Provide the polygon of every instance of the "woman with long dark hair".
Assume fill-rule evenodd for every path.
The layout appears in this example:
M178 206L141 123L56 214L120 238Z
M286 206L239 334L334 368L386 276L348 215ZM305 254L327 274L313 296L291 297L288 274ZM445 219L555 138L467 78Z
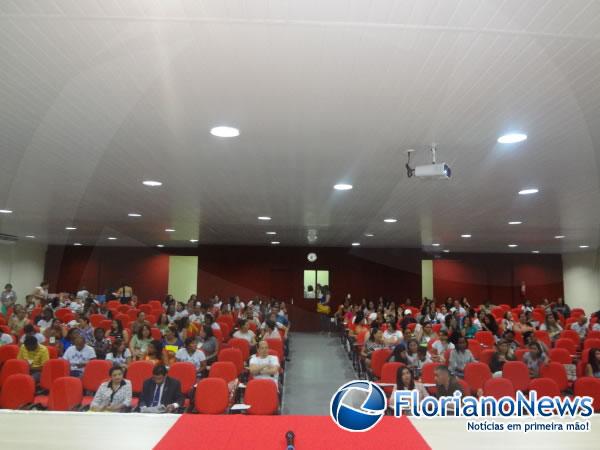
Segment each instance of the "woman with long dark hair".
M420 382L416 382L413 373L409 368L405 366L398 367L396 378L396 385L393 391L389 401L393 401L395 391L409 391L416 390L419 394L421 400L422 400L429 395L425 388Z
M589 351L588 363L585 370L586 376L600 378L600 348L590 348Z

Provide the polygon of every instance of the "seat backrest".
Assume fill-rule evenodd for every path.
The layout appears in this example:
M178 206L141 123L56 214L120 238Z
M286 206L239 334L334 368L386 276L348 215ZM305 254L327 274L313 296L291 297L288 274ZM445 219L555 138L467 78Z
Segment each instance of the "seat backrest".
M104 319L106 320L101 321L99 325L99 327L104 329L107 332L109 332L111 328L112 324L112 320L108 319Z
M589 330L587 334L587 339L600 339L600 330Z
M162 309L162 303L158 300L150 300L148 303L149 307L150 305L152 309Z
M189 362L176 362L170 366L168 374L171 377L176 379L180 382L181 386L181 391L186 397L196 382L196 369L193 363Z
M596 338L589 338L589 337L583 341L583 348L584 350L590 348L600 348L600 339Z
M511 381L507 379L503 378L491 378L486 380L483 386L483 392L485 396L490 396L499 399L505 396L514 397L515 395L515 389Z
M574 386L574 392L575 396L588 396L593 398L593 407L595 412L600 411L600 379L593 377L581 377L575 381Z
M68 308L62 308L55 311L55 317L64 323L68 321L69 316L72 315L72 311Z
M227 382L221 378L211 377L200 380L196 388L195 397L195 409L202 414L222 414L226 412L229 401L229 392Z
M267 338L269 339L265 339L270 350L271 349L277 351L280 360L283 360L284 354L283 340L279 339Z
M228 383L236 379L238 375L236 366L233 362L229 361L217 361L212 364L209 371L209 378L220 378Z
M479 360L481 353L483 349L480 342L478 340L474 339L468 339L468 347L471 352L476 360Z
M563 330L560 334L560 338L568 339L572 340L575 345L578 346L580 342L580 338L579 334L575 331L571 329L565 329L567 330Z
M515 350L515 354L516 360L521 361L522 361L524 356L530 350L527 348L518 348Z
M42 367L40 378L40 387L45 390L49 391L55 379L63 377L69 376L70 370L70 366L69 362L63 359L49 359Z
M466 364L464 370L464 379L470 387L474 394L479 389L483 388L484 384L488 379L492 378L492 374L489 366L483 363L479 362L472 362Z
M486 347L493 347L495 344L495 340L493 334L489 331L477 331L474 336L475 339L481 344Z
M566 369L563 363L557 362L550 362L540 368L540 376L544 378L550 378L556 382L560 391L564 391L568 388L569 384Z
M561 391L558 385L554 379L542 377L544 378L540 378L532 379L529 386L529 390L537 393L538 398L543 396L547 396L552 397L556 396L560 397Z
M35 392L35 383L33 379L30 375L21 373L16 373L7 377L4 382L2 390L0 393L0 408L5 409L18 409L27 404L33 403Z
M98 328L102 321L106 319L102 314L91 314L89 317L91 326L94 328Z
M132 384L132 393L140 393L142 389L144 381L152 377L152 372L155 365L150 361L133 361L128 367L126 378L130 380Z
M53 381L48 399L48 409L51 411L69 411L81 404L83 396L83 389L81 379L74 377L60 377Z
M9 344L1 346L0 347L0 368L4 362L10 359L16 359L19 351L19 347L17 345L13 344Z
M94 392L97 390L101 383L109 379L109 371L112 366L112 362L107 360L100 360L97 359L91 360L85 366L82 377L83 390Z
M241 351L237 348L227 348L219 351L217 359L219 361L229 361L234 363L236 367L238 376L241 374L244 368L242 355Z
M553 348L549 350L549 357L551 361L563 364L572 364L572 358L569 351L564 348Z
M163 337L160 329L156 327L151 327L151 331L152 339L161 341Z
M279 404L279 400L276 383L270 380L264 379L253 379L248 382L244 398L244 403L252 406L248 410L248 414L255 415L271 415L277 412Z
M10 375L17 374L22 374L29 375L30 371L29 363L25 360L13 359L9 359L2 365L2 369L0 371L0 386L4 386L3 385L5 381Z
M242 353L242 357L245 362L249 357L250 355L250 346L247 340L239 338L231 338L228 342L230 346L234 348L238 348Z
M224 338L222 330L218 329L213 329L213 334L219 343L222 343L224 340Z
M140 310L139 309L131 308L132 309L128 309L126 313L131 320L135 320L140 312Z
M437 362L431 362L429 363L425 363L422 368L421 372L421 376L423 383L427 383L430 384L435 383L435 369L440 366L444 364Z
M152 305L148 304L143 304L138 307L139 310L144 312L146 315L151 314L152 314L153 309Z
M569 351L571 355L572 354L575 354L577 349L577 344L574 343L572 339L564 338L560 338L555 341L555 348L563 348Z
M387 349L378 349L374 351L371 355L371 369L374 375L377 379L381 378L382 367L383 365L391 354L391 349L385 348Z
M383 383L396 383L397 379L397 373L400 368L404 366L404 364L400 362L385 362L382 366L381 373L381 377L380 381Z
M502 373L502 377L508 379L512 382L515 389L522 391L527 391L530 381L529 370L526 364L521 361L506 361L503 366Z
M484 349L481 353L479 359L479 361L489 366L492 358L496 350L492 349Z
M536 330L534 333L538 341L542 342L548 347L546 348L551 348L552 344L550 336L548 332L544 330Z

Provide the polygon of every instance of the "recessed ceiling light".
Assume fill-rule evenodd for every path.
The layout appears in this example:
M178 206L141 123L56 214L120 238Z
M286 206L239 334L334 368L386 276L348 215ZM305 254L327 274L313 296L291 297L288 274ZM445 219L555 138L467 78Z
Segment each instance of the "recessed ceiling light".
M388 218L384 219L384 222L389 223L396 223L397 221L397 219L393 218Z
M441 245L438 243L432 243L431 245L435 247L439 247Z
M109 240L117 240L117 238L115 237L111 237L113 236L106 238Z
M461 237L464 238L470 238L473 236L470 234L462 234Z
M167 228L163 231L168 232L175 232L176 230L171 228Z
M259 215L258 220L265 221L270 221L271 219L271 217L267 216L260 216Z
M12 210L4 209L0 209L0 213L3 214L10 214L14 212Z
M579 248L589 248L589 245L579 245Z
M82 244L77 242L72 245L76 246L81 246Z
M520 195L529 195L538 193L540 191L536 188L528 188L521 190L517 193Z
M368 237L374 237L374 234L370 233L365 233L365 236Z
M157 244L157 247L162 248L165 246L162 244Z
M526 140L527 139L527 135L523 133L509 133L499 137L497 141L502 144L511 144L521 142Z
M30 239L34 239L37 237L34 235L27 235L25 237Z
M508 244L508 247L513 248L518 247L518 245L516 244Z
M198 241L198 239L190 239L190 242L193 243L197 243Z
M65 227L65 230L70 230L68 231L77 230L77 228L75 227Z
M350 184L341 183L339 184L334 185L334 189L337 190L343 191L348 190L350 190L354 187Z
M532 253L537 254L541 253L540 252L539 250L533 250Z
M444 253L448 253L451 251L447 249L444 249L443 251Z
M557 235L553 238L558 239L562 239L566 237L563 235Z
M131 217L141 217L142 215L138 213L128 213L128 216Z
M354 242L350 245L355 246L359 246L362 245L358 242Z
M278 241L271 241L271 244L274 245L278 245L281 243Z
M517 225L522 224L522 221L509 221L508 224L511 225Z
M147 180L143 181L143 184L150 187L157 187L162 185L162 182L153 180Z
M237 137L240 134L239 129L233 127L225 126L216 126L218 127L213 127L210 131L210 132L213 136L225 138Z
M271 235L275 235L278 233L274 231L268 231L264 234Z

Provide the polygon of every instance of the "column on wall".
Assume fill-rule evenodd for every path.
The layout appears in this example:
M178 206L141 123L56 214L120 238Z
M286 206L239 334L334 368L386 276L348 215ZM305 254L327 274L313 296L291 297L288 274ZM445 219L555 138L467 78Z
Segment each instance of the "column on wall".
M433 260L421 260L422 290L422 297L426 297L430 299L434 298L433 269Z

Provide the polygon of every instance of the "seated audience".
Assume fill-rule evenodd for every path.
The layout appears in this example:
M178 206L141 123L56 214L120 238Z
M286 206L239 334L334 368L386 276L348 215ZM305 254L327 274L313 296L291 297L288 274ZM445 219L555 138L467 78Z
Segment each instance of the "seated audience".
M547 331L552 341L558 339L563 329L557 320L558 318L556 313L549 312L551 313L546 314L545 319L545 323L541 324L539 329L543 331Z
M118 366L126 369L131 362L132 358L131 352L127 347L122 339L115 339L111 346L110 352L106 354L106 360L112 361L114 366Z
M600 378L600 348L590 348L588 351L588 362L585 368L585 375L592 377Z
M179 338L177 326L175 324L171 324L165 331L164 336L162 343L165 349L175 354L178 350L184 346L183 341Z
M8 322L8 326L10 329L12 334L19 336L24 327L30 322L27 316L27 311L22 305L18 304L14 308L13 314L10 318Z
M514 323L513 316L511 311L506 311L502 320L502 327L506 333L506 331L512 331L513 329Z
M482 331L488 331L492 333L494 337L497 337L498 331L498 325L494 316L493 315L488 313L484 315L483 320L480 322Z
M219 344L216 337L214 336L213 331L210 325L205 325L201 328L199 337L200 339L199 343L199 347L204 353L208 361L211 362L216 358L219 347Z
M429 396L429 394L421 382L416 382L413 372L407 367L403 366L403 367L398 368L396 378L396 384L392 393L390 397L390 404L393 400L395 391L409 391L416 390L419 394L421 400Z
M514 353L509 343L505 340L499 340L496 344L496 351L493 355L491 359L489 364L491 372L493 373L494 377L502 377L502 370L503 366L506 361L512 361L516 360Z
M241 319L238 323L239 329L233 333L233 338L243 339L247 341L251 348L251 353L256 344L256 336L254 332L250 329L247 320Z
M430 340L438 339L438 335L433 331L433 327L431 321L426 321L422 325L418 325L415 329L415 336L420 346L427 346Z
M0 346L11 344L13 344L13 338L11 334L5 333L4 332L0 330Z
M89 318L85 317L80 317L78 327L80 331L80 335L84 337L86 344L91 344L94 336L94 329L90 323Z
M30 323L26 324L23 329L23 334L19 340L21 344L22 343L23 343L26 336L34 336L37 340L39 344L43 344L46 340L46 338L42 333L36 332L35 327Z
M433 362L438 362L445 363L445 354L446 350L453 350L455 347L453 343L449 342L448 338L448 334L445 330L440 332L439 339L434 342L431 347L433 352L432 357Z
M79 328L69 328L65 336L60 339L60 343L63 353L63 355L65 351L72 346L77 336L80 336L80 332Z
M170 362L170 358L174 355L170 355L168 351L164 349L161 341L155 340L151 340L146 347L146 351L142 359L144 360L153 362L156 365L163 364L168 366Z
M387 322L387 328L384 332L382 337L384 346L392 347L402 342L403 338L403 335L401 331L397 329L395 320L392 319Z
M249 362L249 371L252 376L257 379L270 379L278 385L279 373L280 366L278 357L274 355L269 355L267 342L263 340L258 343L256 354L252 355Z
M449 364L449 369L451 374L457 376L461 378L464 376L464 369L466 365L471 362L475 362L475 359L468 348L467 338L461 336L457 341L456 348L450 353Z
M530 342L528 345L529 351L523 355L523 362L528 366L529 372L531 378L535 378L539 377L539 371L541 367L549 362L549 359L541 344L537 342Z
M24 360L29 363L30 373L36 382L39 382L42 368L45 362L49 360L49 356L48 349L39 343L35 336L29 335L25 337L24 344L20 346L19 353L18 351L17 359Z
M90 411L107 412L122 412L127 410L131 407L132 393L132 388L131 381L124 378L124 369L119 366L113 366L109 371L110 380L101 384L96 392L93 400L90 406Z
M181 362L190 362L194 364L198 373L202 372L206 367L206 357L202 351L197 349L197 345L194 338L188 337L185 341L185 346L179 349L175 355L176 361Z
M48 307L42 311L42 312L38 320L37 321L37 326L38 326L41 333L45 333L44 332L48 327L52 326L54 319L54 314L52 309Z
M370 367L371 356L374 351L385 347L383 340L383 333L378 328L373 328L368 338L365 342L361 354L365 361L366 367Z
M111 327L108 336L113 339L120 339L125 342L129 342L129 336L128 331L124 330L121 320L113 319L111 323Z
M552 311L560 314L566 319L570 317L570 307L565 303L563 298L559 297L556 303L552 306Z
M110 350L112 345L111 341L105 337L105 330L99 326L98 328L94 329L93 338L89 344L95 351L96 355L98 359L105 359L107 354Z
M144 413L163 413L161 412L172 413L177 412L184 403L184 397L181 391L181 384L177 379L167 376L167 368L163 365L157 365L153 368L152 377L144 381L142 391L139 402L140 411Z
M131 352L134 359L138 360L143 358L147 351L148 346L152 340L152 335L150 327L147 325L145 323L131 339L129 346Z
M6 315L9 308L13 307L16 303L17 299L17 295L13 288L12 284L9 283L5 285L5 289L0 294L0 314Z
M465 394L462 386L454 376L449 371L448 367L441 365L443 366L437 366L435 370L435 378L436 388L434 396L437 398L440 398L446 396L453 396L454 392L459 391L463 395Z
M587 334L588 329L587 324L587 319L588 318L583 315L582 315L578 317L576 322L572 323L570 327L571 329L577 332L580 337L581 340L584 340Z
M264 323L266 323L266 327L262 335L262 339L277 339L281 340L281 335L278 330L277 327L276 322L273 321L269 319Z
M78 377L82 375L86 365L91 360L96 358L96 354L93 348L85 343L85 339L79 333L74 339L73 345L70 346L64 353L62 357L70 363L70 370L71 376Z
M468 315L464 317L463 322L462 330L461 331L463 336L468 339L473 339L475 335L476 332L480 330L478 328L473 322L473 318Z

